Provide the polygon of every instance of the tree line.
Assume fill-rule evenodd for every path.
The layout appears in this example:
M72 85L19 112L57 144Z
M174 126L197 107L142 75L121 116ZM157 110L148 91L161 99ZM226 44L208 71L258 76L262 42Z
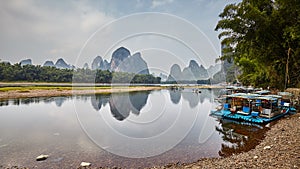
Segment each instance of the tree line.
M155 77L152 75L138 74L123 72L112 72L108 70L94 70L81 68L75 69L60 69L55 67L35 65L25 65L21 66L19 63L13 64L6 62L0 62L0 81L5 82L25 81L28 82L67 82L72 83L70 82L85 83L142 83L153 84L162 82L160 77Z
M223 55L219 58L233 63L240 68L241 73L238 78L244 85L252 85L260 87L272 87L280 89L284 89L288 87L300 87L300 78L299 74L300 66L300 5L299 0L243 0L243 2L227 5L219 16L221 19L214 30L221 30L219 37L222 41L223 51Z

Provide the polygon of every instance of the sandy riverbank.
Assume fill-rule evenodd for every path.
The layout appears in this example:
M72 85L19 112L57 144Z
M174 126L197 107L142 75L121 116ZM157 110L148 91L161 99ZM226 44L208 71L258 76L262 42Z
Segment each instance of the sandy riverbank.
M79 95L94 94L109 93L128 92L141 91L158 90L163 88L164 87L156 86L138 86L130 87L126 86L124 87L112 87L104 88L96 89L98 88L92 89L93 88L87 89L78 88L72 89L60 89L62 88L54 89L39 89L19 90L12 90L1 92L0 93L0 99L9 99L18 98L39 97L43 97L62 96Z

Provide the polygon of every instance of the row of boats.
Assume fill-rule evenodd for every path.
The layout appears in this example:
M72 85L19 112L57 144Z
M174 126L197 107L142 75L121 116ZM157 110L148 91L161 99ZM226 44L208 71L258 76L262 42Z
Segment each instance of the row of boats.
M256 91L252 93L247 93L233 92L229 94L227 93L219 98L219 101L223 103L215 109L217 110L212 110L211 113L212 116L217 116L225 119L229 119L237 121L254 123L263 124L271 122L284 116L291 113L295 113L296 111L295 107L293 107L293 103L291 97L293 96L289 93L285 92L280 92L276 95L271 95L270 91L264 90Z

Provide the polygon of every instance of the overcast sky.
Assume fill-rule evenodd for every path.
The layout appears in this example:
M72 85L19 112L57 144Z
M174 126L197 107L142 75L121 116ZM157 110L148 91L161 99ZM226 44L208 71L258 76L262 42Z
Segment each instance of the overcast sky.
M218 33L214 29L219 19L218 16L222 11L226 4L238 2L238 0L142 0L102 0L92 1L70 0L63 1L57 0L2 0L0 3L0 59L3 61L9 61L15 63L27 58L31 58L34 64L42 64L47 60L51 60L55 62L58 58L63 58L66 62L74 65L80 67L86 62L90 65L93 59L98 55L110 61L112 51L121 46L124 46L130 50L132 54L136 52L141 52L143 57L147 62L150 68L164 71L168 71L172 64L176 63L183 67L187 65L189 60L193 59L206 67L214 64L214 60L220 55L220 41L217 37Z

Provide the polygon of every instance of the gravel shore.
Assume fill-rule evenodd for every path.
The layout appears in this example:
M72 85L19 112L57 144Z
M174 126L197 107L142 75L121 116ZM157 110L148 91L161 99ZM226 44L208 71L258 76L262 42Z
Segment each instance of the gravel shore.
M281 168L300 168L300 116L299 111L298 113L281 119L267 132L264 140L252 150L239 154L224 158L213 158L201 159L197 162L190 164L171 164L166 166L158 167L153 168L190 168L194 169L199 168L208 168L206 169L219 168L272 168L276 169Z

